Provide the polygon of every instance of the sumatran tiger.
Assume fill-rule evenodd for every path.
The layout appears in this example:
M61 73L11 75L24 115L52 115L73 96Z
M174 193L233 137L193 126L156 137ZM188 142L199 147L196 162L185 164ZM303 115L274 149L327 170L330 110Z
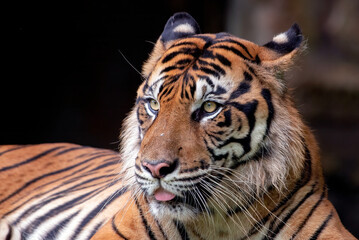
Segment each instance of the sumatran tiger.
M108 240L123 239L200 239L355 239L343 226L335 209L328 199L315 139L293 105L283 74L293 63L294 59L304 48L303 37L298 25L294 24L289 30L274 37L272 41L262 46L233 36L227 33L202 34L195 20L188 13L177 13L169 19L149 58L144 64L142 73L144 80L138 90L135 106L125 121L122 133L121 153L71 144L53 144L4 146L0 148L0 239L37 239L104 239Z

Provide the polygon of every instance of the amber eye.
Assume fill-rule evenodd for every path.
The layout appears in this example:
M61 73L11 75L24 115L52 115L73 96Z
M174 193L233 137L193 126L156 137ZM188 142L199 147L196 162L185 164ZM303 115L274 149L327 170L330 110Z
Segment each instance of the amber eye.
M151 99L150 102L150 106L153 111L158 111L160 107L159 103L155 99Z
M203 107L204 111L208 113L213 113L216 109L217 111L218 106L217 103L216 103L212 101L207 101L203 103Z

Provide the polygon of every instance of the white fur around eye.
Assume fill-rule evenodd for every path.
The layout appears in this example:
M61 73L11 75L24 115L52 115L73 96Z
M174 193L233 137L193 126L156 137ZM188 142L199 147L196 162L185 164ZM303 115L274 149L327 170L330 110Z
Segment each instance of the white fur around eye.
M207 122L206 121L214 118L221 112L222 108L223 107L218 107L215 111L204 117L199 121L203 122Z
M151 110L150 102L149 101L145 103L145 107L146 111L151 118L155 118L156 116L156 114L152 111L154 110Z

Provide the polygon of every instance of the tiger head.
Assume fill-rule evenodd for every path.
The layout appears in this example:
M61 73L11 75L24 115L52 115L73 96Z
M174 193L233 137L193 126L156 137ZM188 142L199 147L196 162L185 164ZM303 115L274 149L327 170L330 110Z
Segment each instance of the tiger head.
M142 73L144 80L138 90L136 104L125 122L122 138L122 155L125 165L124 170L130 185L138 187L138 191L146 196L153 214L159 218L179 219L185 221L216 211L225 211L236 206L244 207L255 196L259 198L271 189L285 189L288 178L298 179L304 164L303 125L297 112L293 106L282 78L284 71L292 64L294 56L303 48L301 31L295 23L288 31L275 36L273 40L262 46L233 36L227 33L209 34L201 34L197 23L188 13L177 13L169 19L149 58L144 64Z

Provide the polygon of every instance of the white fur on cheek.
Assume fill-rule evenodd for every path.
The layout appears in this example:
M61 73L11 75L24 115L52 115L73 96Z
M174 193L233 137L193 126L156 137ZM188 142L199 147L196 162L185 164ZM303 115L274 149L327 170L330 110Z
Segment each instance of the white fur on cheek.
M139 130L139 124L137 118L137 113L136 115L137 108L135 107L124 121L124 126L123 131L121 135L121 156L123 163L121 173L124 177L124 180L132 187L135 182L135 160L139 151L140 147L140 142L141 142Z

